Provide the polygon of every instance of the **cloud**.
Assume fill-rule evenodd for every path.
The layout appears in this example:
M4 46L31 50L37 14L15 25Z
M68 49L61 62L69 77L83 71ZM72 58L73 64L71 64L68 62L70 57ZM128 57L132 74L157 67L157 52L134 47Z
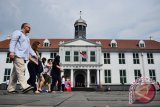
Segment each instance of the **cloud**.
M128 38L126 39L131 38L135 39L137 38L144 39L148 39L151 35L151 33L153 37L155 33L156 35L158 34L154 32L159 32L160 25L156 22L160 22L156 20L151 20L149 21L144 21L137 23L138 24L127 29L126 27L125 29L120 31L118 34L118 38Z
M0 2L0 14L1 18L0 23L0 38L3 34L7 34L11 31L9 30L14 30L15 27L16 29L16 24L18 21L20 12L17 6L16 7L17 2L12 2L8 0L3 0L1 1Z
M151 35L153 36L158 35L160 31L160 13L159 15L160 7L160 0L91 0L93 1L87 0L30 0L0 0L0 14L1 18L0 23L1 23L0 28L0 39L4 38L15 30L20 28L20 25L24 22L28 22L31 24L32 28L30 35L31 35L31 38L74 38L74 23L79 17L79 11L82 11L82 17L87 23L87 38L110 38L117 39L115 38L126 39L147 39ZM160 40L157 36L156 39Z

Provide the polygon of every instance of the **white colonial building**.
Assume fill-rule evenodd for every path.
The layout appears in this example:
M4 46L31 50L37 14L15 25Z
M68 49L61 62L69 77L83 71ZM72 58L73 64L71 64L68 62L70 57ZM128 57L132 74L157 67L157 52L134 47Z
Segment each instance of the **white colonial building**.
M144 77L151 78L156 81L160 81L160 42L153 40L137 40L113 39L86 39L86 31L87 23L81 18L76 21L74 25L75 29L75 38L73 39L31 39L31 44L35 41L41 41L41 46L40 51L41 57L46 57L47 59L51 58L53 59L58 54L61 58L61 62L64 69L63 75L71 79L72 87L91 87L97 85L104 85L117 86L122 84L129 85L134 82L137 77L141 74ZM0 42L0 83L3 83L7 81L11 75L12 67L13 66L9 58L8 48L10 39L5 40ZM29 77L27 69L26 70L26 78ZM26 64L27 66L27 61Z

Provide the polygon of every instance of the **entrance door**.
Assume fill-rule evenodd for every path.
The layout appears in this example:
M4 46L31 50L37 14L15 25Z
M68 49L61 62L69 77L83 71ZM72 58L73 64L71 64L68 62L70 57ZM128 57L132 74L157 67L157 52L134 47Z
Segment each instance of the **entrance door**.
M78 74L75 79L76 85L76 87L85 87L85 79L83 75L82 74Z

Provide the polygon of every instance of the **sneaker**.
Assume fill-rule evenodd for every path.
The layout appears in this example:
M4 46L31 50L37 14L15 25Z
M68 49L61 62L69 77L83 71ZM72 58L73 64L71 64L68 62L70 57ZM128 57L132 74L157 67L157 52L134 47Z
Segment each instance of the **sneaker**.
M18 94L18 91L8 91L9 94Z
M47 90L42 90L43 93L47 92Z
M29 92L29 91L34 89L34 87L30 86L29 87L23 90L22 93L26 93Z

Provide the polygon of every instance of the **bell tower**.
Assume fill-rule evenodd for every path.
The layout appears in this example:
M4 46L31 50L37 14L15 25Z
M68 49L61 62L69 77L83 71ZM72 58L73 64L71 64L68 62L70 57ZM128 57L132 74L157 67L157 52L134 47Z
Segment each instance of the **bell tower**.
M76 21L74 24L75 30L75 39L80 38L86 39L86 29L87 25L86 21L81 18L81 10L80 12L80 18L77 20Z

